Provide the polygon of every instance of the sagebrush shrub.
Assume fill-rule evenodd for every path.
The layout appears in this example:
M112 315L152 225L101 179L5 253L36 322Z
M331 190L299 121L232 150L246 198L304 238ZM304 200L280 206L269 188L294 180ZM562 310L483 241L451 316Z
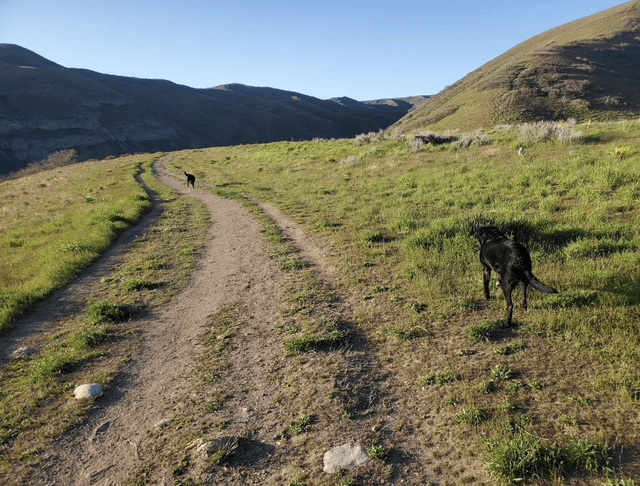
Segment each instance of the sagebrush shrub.
M540 142L551 139L555 139L561 143L569 144L580 143L584 140L583 134L574 129L576 123L575 119L570 119L565 121L548 121L528 122L521 125L520 130L519 137L522 141L534 143Z

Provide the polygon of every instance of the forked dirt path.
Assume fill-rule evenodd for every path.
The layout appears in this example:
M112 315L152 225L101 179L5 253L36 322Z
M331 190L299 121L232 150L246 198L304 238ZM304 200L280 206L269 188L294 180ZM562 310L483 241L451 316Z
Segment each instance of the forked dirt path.
M273 349L263 338L278 319L277 307L280 275L267 255L266 243L259 231L259 225L240 204L196 189L190 189L169 176L160 159L156 164L156 177L180 194L199 198L210 211L212 223L208 238L188 287L169 304L139 324L145 333L139 351L132 358L126 378L117 379L107 394L96 402L97 408L83 425L60 439L55 455L47 460L38 477L32 478L37 484L116 485L140 468L140 451L148 447L155 424L179 412L190 386L189 378L197 364L195 359L200 352L199 336L204 332L208 317L229 305L241 306L247 321L240 332L253 346L252 350L236 360L236 371L247 380L246 389L255 391L234 404L234 410L247 415L245 422L261 413L267 413L272 400L262 388L264 384L250 382L259 375L250 368L259 368L280 359L281 351Z

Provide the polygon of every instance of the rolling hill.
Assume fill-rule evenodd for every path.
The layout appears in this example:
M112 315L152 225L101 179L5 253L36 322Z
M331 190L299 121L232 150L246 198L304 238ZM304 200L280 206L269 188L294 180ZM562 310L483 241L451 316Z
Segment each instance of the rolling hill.
M360 102L343 98L324 100L294 92L232 84L209 89L196 89L163 80L141 79L103 74L89 70L65 68L17 45L0 44L0 175L14 171L57 150L75 148L81 160L125 153L157 151L285 140L304 140L316 137L327 138L352 137L360 133L379 130L392 124L425 98L420 96L414 98Z
M544 32L518 45L477 69L431 98L394 125L404 131L427 128L432 130L456 128L470 130L498 125L545 119L585 118L604 119L638 113L640 109L640 2L634 0Z

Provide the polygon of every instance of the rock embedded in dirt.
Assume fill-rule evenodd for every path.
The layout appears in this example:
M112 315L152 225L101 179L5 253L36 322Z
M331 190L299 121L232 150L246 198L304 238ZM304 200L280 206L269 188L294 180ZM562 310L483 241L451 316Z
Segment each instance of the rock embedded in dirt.
M13 352L12 355L13 358L19 358L31 355L32 354L36 351L32 349L27 347L20 347Z
M154 424L155 429L156 428L159 428L170 425L171 424L175 421L174 420L173 418L169 418L161 420L160 421Z
M333 448L324 454L324 472L332 474L338 469L362 465L368 463L370 459L366 451L362 446L351 443L346 443L341 446Z
M92 383L90 384L84 384L79 386L74 389L74 397L77 399L90 398L102 395L103 391L102 386L96 383Z

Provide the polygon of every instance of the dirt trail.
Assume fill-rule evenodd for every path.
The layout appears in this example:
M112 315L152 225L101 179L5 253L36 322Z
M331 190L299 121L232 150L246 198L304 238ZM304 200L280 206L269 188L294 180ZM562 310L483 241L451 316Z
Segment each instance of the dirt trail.
M238 203L195 189L190 189L171 178L161 164L156 163L158 179L181 194L196 197L204 203L211 214L212 224L206 244L189 286L168 305L141 323L140 328L145 330L139 353L133 357L126 378L116 380L108 394L97 402L98 408L81 427L61 439L55 457L50 457L37 480L39 484L88 484L107 485L118 484L140 466L139 452L144 448L156 423L174 414L179 408L190 385L188 379L196 364L194 358L201 352L198 336L204 331L207 318L225 306L235 304L242 306L250 320L241 332L250 337L268 333L277 318L279 275L266 253L266 244L259 231L259 226ZM279 359L271 355L274 351L259 340L250 360L244 359L247 370L235 370L249 380L256 375L249 367ZM251 403L238 408L253 418L271 400L263 393L246 399ZM255 383L256 391L264 385Z

